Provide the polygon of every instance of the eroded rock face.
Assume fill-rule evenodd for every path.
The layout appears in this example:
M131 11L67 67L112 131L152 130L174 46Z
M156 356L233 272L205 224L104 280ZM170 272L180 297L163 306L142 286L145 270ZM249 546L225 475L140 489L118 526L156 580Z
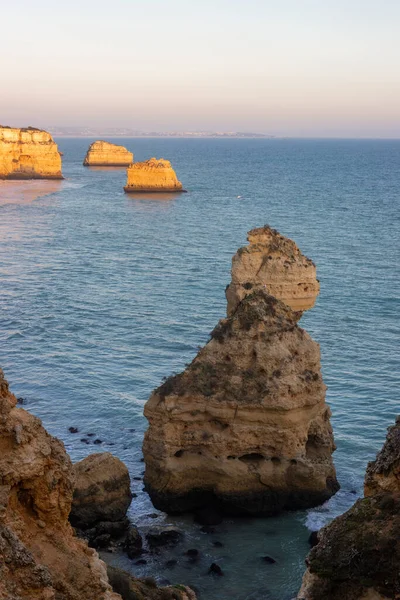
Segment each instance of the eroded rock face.
M90 145L83 163L84 166L129 166L133 161L133 153L129 152L126 148L120 145L116 145L105 141L100 140L94 142Z
M75 477L75 486L73 496L73 501L70 516L71 523L75 526L85 529L92 527L100 522L114 522L123 521L132 498L130 487L130 476L127 468L122 461L108 452L91 454L73 465L73 469Z
M127 170L127 182L124 190L127 192L183 192L182 183L178 180L169 160L152 158L146 161L132 164Z
M61 157L57 146L52 137L48 132L33 128L22 129L5 127L0 126L0 179L63 179L61 169Z
M196 596L192 589L182 585L167 586L159 588L155 580L151 578L138 579L133 577L121 569L110 566L107 569L109 578L114 590L120 594L123 600L196 600Z
M32 599L49 600L80 600L83 596L87 600L120 600L120 596L113 592L108 582L105 565L99 558L96 552L74 536L68 518L72 499L73 483L72 466L61 442L49 435L42 426L40 420L20 408L16 408L16 398L11 393L0 369L0 598L10 600Z
M282 301L295 311L304 311L312 308L319 293L319 283L316 277L316 267L312 260L304 256L293 241L281 235L277 231L266 225L248 232L249 245L239 249L232 259L232 280L226 291L228 316L233 313L240 301L248 294L256 289L263 288L272 296Z
M400 598L400 480L399 475L400 453L400 419L398 418L395 426L391 427L384 445L376 460L368 465L365 483L366 497L357 501L352 508L321 530L318 535L318 543L311 551L306 560L307 568L298 597L299 600L381 600L389 598Z
M149 422L143 448L146 467L145 484L155 506L171 514L213 505L223 512L238 514L270 515L285 509L303 508L318 505L327 499L339 489L331 456L334 448L329 409L325 402L325 387L321 375L319 345L297 324L300 314L267 293L264 287L257 287L243 298L231 316L220 321L211 334L211 339L183 373L169 378L152 395L145 407L145 415Z

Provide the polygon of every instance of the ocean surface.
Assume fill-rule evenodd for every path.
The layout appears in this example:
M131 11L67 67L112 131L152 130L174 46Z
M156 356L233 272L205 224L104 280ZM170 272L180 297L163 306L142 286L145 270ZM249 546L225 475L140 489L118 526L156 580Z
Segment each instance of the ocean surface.
M322 290L316 305L300 322L321 345L323 371L337 447L334 457L341 489L330 502L319 508L268 519L228 519L211 534L202 533L191 517L170 518L154 510L139 478L131 480L135 497L130 510L130 517L144 533L148 527L167 522L180 526L185 534L184 541L174 549L146 557L148 564L140 566L116 553L104 557L140 576L154 575L158 581L193 585L203 600L290 600L299 589L310 533L350 507L361 494L366 463L374 458L399 410L400 216L400 141L312 140L117 139L135 153L135 161L155 156L170 159L189 194L153 197L124 195L125 169L84 169L82 162L91 139L59 139L65 182L0 182L0 363L14 393L24 399L26 409L39 416L48 430L63 441L74 462L95 451L112 451L128 465L132 477L143 477L141 445L146 423L142 413L144 403L163 377L180 371L192 359L226 309L224 290L230 279L231 257L245 243L247 230L267 223L296 241L301 250L316 262ZM206 574L210 563L217 562L226 574L218 579ZM192 547L201 551L200 559L192 565L183 554ZM277 564L266 564L260 557L273 556ZM165 562L174 558L179 561L174 568L167 568ZM69 426L80 428L77 434L68 433Z

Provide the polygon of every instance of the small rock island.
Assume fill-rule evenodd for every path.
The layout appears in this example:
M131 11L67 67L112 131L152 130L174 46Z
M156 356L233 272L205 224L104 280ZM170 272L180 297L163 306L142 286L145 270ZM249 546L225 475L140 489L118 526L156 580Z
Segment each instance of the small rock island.
M178 179L175 172L172 167L170 161L162 159L152 158L146 161L132 164L127 168L127 183L124 188L125 192L131 193L140 192L160 193L164 192L185 192L182 187L182 183Z
M27 179L63 179L61 168L62 169L61 158L57 145L50 134L45 131L31 127L25 128L13 128L5 126L0 126L0 179L12 179L16 180Z
M125 167L133 163L133 154L123 146L118 145L101 140L99 140L92 143L89 147L85 158L83 164L85 166Z
M330 420L330 410L325 401L326 386L322 380L319 345L297 323L303 313L299 309L312 305L318 292L315 268L294 243L269 227L249 231L250 246L239 250L233 261L233 275L236 282L238 256L245 256L256 239L263 279L259 282L253 269L248 269L249 280L241 272L240 287L236 287L234 304L229 305L233 282L228 288L228 318L222 319L211 333L211 338L183 373L169 377L152 395L145 406L144 413L149 422L143 446L146 468L144 481L154 505L167 513L208 510L237 515L272 515L284 510L302 509L322 504L339 489L332 457L335 448ZM297 288L304 291L305 272L309 270L310 299L298 301Z

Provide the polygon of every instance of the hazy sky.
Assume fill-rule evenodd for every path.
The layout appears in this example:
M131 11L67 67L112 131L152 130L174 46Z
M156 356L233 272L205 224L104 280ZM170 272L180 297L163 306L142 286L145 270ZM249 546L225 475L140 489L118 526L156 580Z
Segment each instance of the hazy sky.
M145 130L191 130L252 131L291 136L400 137L400 0L65 0L19 0L2 3L0 15L0 123L16 125L88 125L125 126Z

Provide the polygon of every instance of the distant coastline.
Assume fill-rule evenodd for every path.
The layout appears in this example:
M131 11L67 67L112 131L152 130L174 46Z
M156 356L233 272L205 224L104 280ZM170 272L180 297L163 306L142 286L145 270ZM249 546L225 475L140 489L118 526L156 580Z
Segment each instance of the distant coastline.
M70 127L72 128L62 127L50 127L46 128L54 137L69 137L74 138L79 137L88 138L95 137L99 138L104 137L124 137L147 138L230 138L256 138L271 139L277 137L273 135L250 132L220 132L206 131L192 132L188 131L164 132L160 132L156 131L146 132L130 129L115 128L103 129Z

